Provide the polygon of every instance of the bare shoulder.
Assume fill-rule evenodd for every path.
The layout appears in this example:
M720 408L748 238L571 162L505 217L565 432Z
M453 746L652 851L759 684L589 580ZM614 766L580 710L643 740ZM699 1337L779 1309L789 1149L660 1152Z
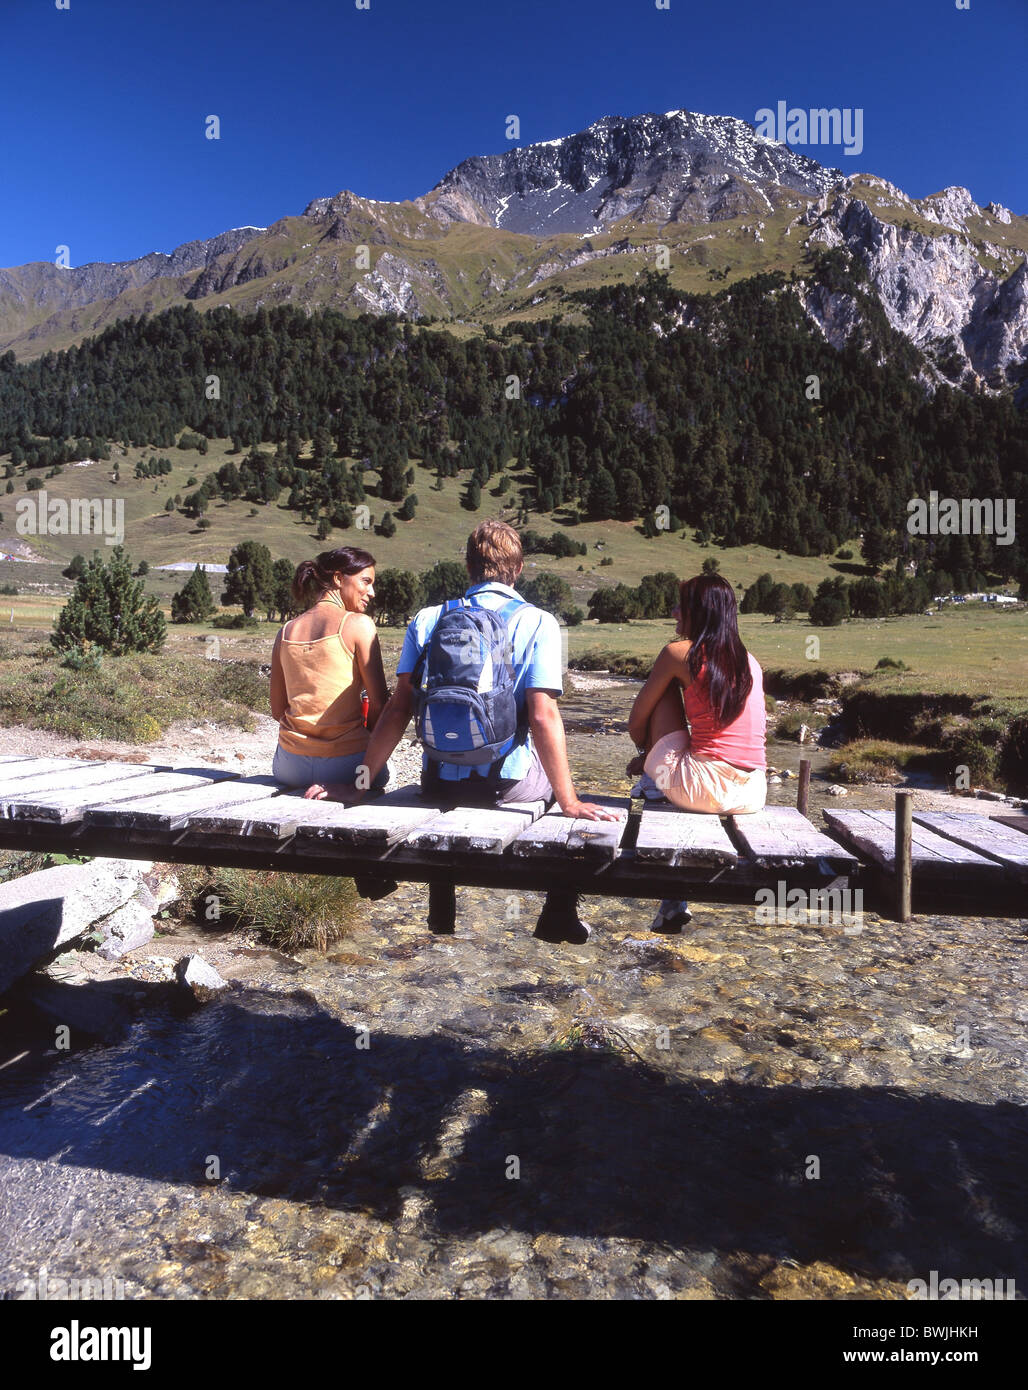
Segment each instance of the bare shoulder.
M676 663L684 663L693 644L687 639L681 639L667 643L664 650L669 659Z
M377 635L377 628L373 619L369 615L353 613L348 619L346 625L346 634L353 642L357 642L368 646Z

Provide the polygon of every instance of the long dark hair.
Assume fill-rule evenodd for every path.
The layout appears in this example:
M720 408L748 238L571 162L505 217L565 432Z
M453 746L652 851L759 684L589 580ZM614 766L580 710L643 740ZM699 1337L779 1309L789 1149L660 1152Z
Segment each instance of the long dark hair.
M739 637L737 622L737 604L732 586L722 576L702 574L680 584L679 605L682 625L692 644L687 659L687 665L695 682L704 666L709 699L717 724L722 727L732 723L741 713L753 686L747 650Z
M374 557L368 552L356 547L343 546L333 550L321 553L314 558L302 561L296 569L292 583L292 594L297 605L303 608L310 607L328 589L332 587L334 574L341 572L349 576L375 565Z

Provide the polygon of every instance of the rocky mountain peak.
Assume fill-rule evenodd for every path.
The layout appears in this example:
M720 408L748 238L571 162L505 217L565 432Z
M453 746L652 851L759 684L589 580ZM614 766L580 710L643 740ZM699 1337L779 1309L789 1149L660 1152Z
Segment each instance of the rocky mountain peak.
M632 117L606 116L576 134L512 149L504 153L469 158L450 171L418 204L437 217L471 221L537 236L564 233L595 234L614 221L630 216L642 221L713 221L774 208L785 190L808 196L826 192L843 177L841 169L827 168L781 144L758 136L751 125L732 117L706 115L680 110Z

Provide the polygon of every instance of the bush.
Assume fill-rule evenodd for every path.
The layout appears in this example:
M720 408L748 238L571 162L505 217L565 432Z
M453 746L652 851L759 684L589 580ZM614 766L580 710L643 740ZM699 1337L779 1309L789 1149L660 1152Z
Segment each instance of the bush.
M580 612L574 603L572 592L567 582L558 575L547 571L543 571L531 579L520 578L517 586L527 602L552 614L557 617L570 622L569 614Z
M354 928L358 899L352 879L317 875L227 868L216 870L216 876L195 896L204 898L213 891L220 900L220 920L223 925L226 919L255 932L268 944L286 952L312 948L324 951L328 945L345 937Z
M9 596L16 596L19 591L16 585L9 583L0 586L0 595Z
M1028 790L1028 714L1014 717L1007 726L1005 739L1002 746L1000 762L1001 772L1011 786L1022 793Z
M905 662L900 659L889 657L884 657L877 660L875 670L882 669L905 671L911 669Z
M848 561L853 559L854 553L850 548L842 548L837 551L836 558L843 561Z
M204 569L197 563L192 574L182 589L173 595L171 602L171 611L172 621L176 623L189 623L206 621L217 609Z
M219 614L211 619L211 626L221 629L237 630L246 629L257 629L260 625L259 619L243 613L237 614Z
M636 591L621 583L612 587L595 591L588 600L589 615L602 623L611 622L627 622L638 615L638 603Z
M65 653L75 649L85 652L93 645L116 656L139 651L156 651L164 644L167 628L156 598L145 596L143 582L133 578L129 559L122 546L115 546L107 565L98 553L89 561L70 598L61 611L50 639L55 649Z

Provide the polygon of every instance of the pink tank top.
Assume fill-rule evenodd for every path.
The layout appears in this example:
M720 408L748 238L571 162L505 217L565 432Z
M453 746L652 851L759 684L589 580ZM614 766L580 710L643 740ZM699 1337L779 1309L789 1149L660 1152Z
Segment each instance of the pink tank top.
M765 748L766 718L761 667L752 655L748 653L749 666L753 679L753 686L744 706L737 718L728 725L718 727L710 705L705 666L701 668L699 678L684 691L685 712L690 726L689 754L700 759L725 761L744 768L766 768Z

